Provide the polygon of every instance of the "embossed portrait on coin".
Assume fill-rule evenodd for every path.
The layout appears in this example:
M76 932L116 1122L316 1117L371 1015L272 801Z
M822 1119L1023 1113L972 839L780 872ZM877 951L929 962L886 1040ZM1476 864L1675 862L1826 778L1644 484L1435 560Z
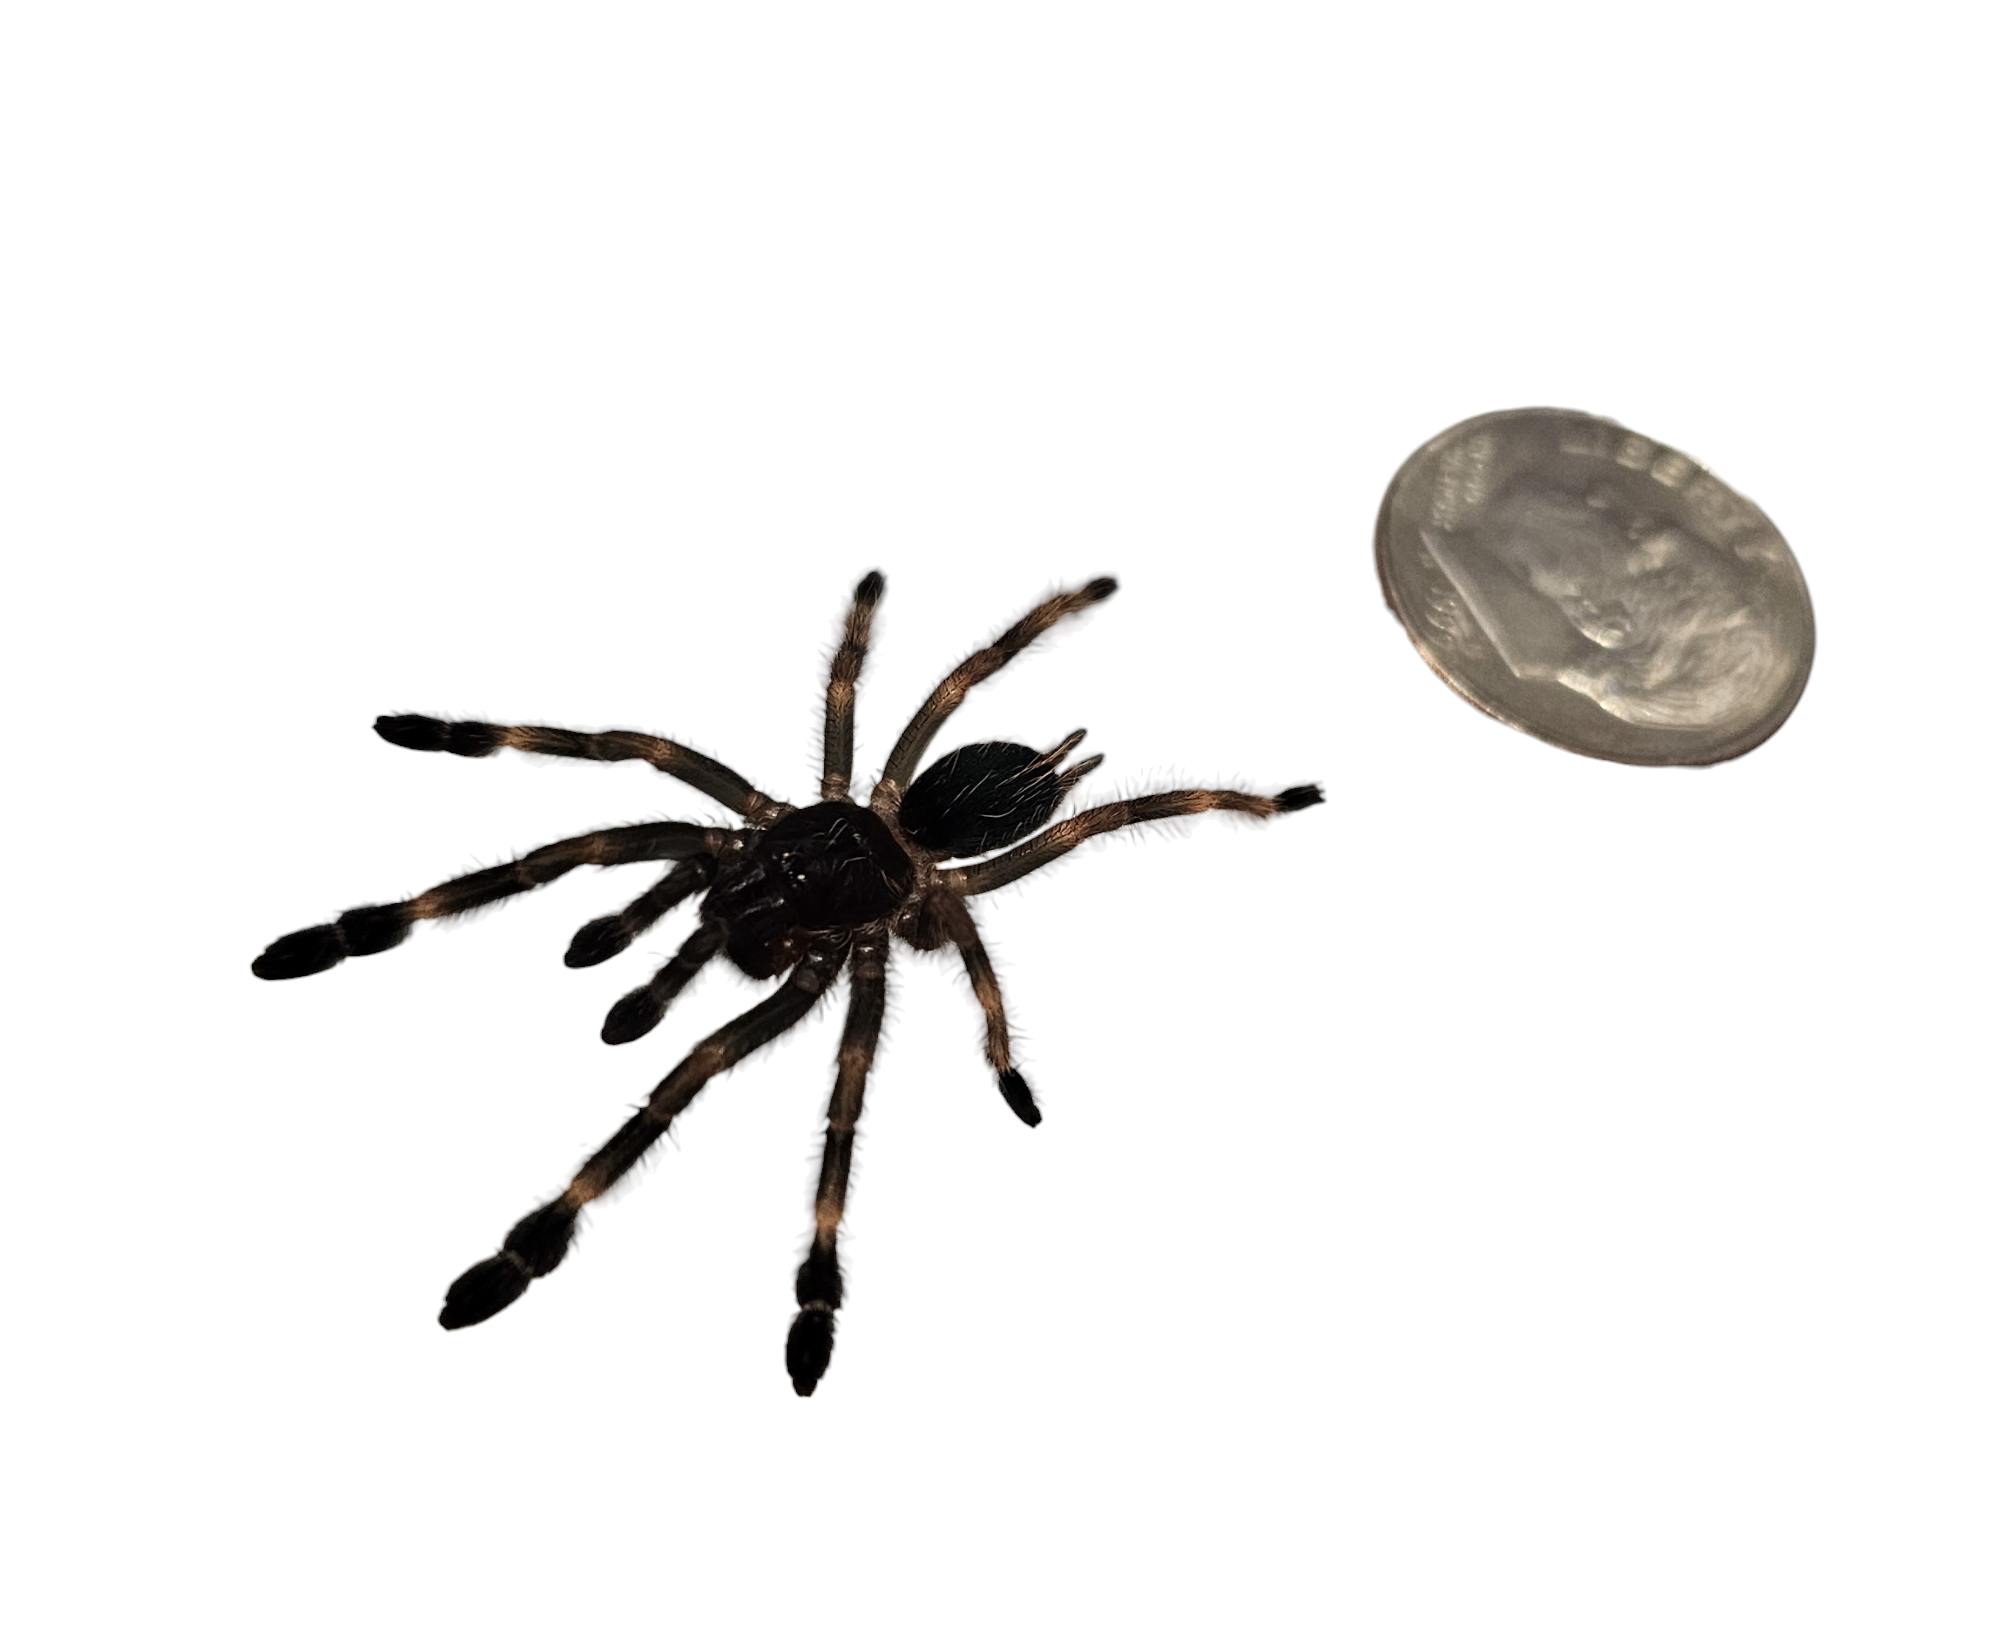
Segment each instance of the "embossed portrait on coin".
M1464 530L1422 532L1427 546L1516 678L1559 682L1626 723L1669 730L1712 730L1747 720L1766 707L1783 683L1784 659L1773 616L1756 575L1669 519L1630 512L1609 486L1571 491L1543 475L1517 478Z

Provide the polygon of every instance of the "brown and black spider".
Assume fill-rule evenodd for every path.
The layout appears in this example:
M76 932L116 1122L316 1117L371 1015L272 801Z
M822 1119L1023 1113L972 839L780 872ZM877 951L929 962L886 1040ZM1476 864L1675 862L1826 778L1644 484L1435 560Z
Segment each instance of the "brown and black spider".
M740 829L665 822L611 828L549 844L513 862L455 878L401 903L363 907L276 940L251 966L265 980L297 978L400 944L414 922L461 913L546 883L578 866L675 860L663 879L619 913L587 923L570 942L566 965L588 967L618 954L673 906L705 888L698 928L652 979L613 1005L600 1032L607 1043L629 1042L654 1028L677 993L719 950L753 979L785 978L773 994L702 1041L655 1089L646 1104L586 1162L562 1194L516 1223L497 1255L472 1266L450 1286L439 1319L447 1330L476 1325L504 1309L563 1260L581 1211L633 1167L712 1078L803 1020L845 966L853 976L816 1197L814 1238L796 1278L797 1313L785 1354L795 1392L810 1395L829 1364L842 1286L836 1247L866 1079L882 1022L890 935L924 951L956 946L986 1020L986 1052L1009 1108L1031 1127L1041 1116L1012 1056L1001 994L966 901L1039 869L1091 837L1135 823L1223 809L1265 818L1323 801L1318 786L1295 786L1270 797L1208 788L1157 792L1088 809L1038 831L1099 757L1060 766L1083 738L1081 729L1045 753L1007 742L974 743L947 754L911 778L936 733L969 692L1062 618L1109 597L1117 584L1107 577L1049 598L951 672L903 730L865 807L850 800L855 690L884 577L872 572L858 584L827 686L821 801L802 810L763 794L726 766L677 743L648 735L384 715L374 729L393 745L479 758L502 748L603 761L646 760L743 816ZM991 856L947 869L942 861Z

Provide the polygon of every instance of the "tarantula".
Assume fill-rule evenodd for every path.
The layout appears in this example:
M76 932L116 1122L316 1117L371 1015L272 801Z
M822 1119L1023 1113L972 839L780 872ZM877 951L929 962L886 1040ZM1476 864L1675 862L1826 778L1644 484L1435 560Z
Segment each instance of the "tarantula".
M447 1330L479 1324L509 1305L563 1260L581 1211L632 1168L711 1079L803 1020L845 966L851 974L849 1004L830 1101L812 1241L795 1280L798 1311L787 1338L786 1363L796 1393L810 1396L829 1364L843 1285L836 1251L864 1088L883 1018L890 936L924 951L956 947L986 1022L986 1054L1008 1107L1029 1127L1042 1119L1026 1081L1013 1064L1001 992L966 901L1040 869L1091 837L1135 823L1223 809L1265 818L1322 802L1318 786L1295 786L1270 797L1208 788L1160 792L1090 808L1041 830L1071 790L1102 758L1062 765L1085 736L1080 729L1046 752L1003 741L965 745L914 773L935 735L966 695L1062 618L1110 597L1117 583L1106 577L1049 598L949 673L902 732L865 807L850 799L855 691L884 577L871 572L857 586L828 680L820 802L801 809L764 794L723 764L670 740L633 732L590 732L400 715L377 718L375 732L398 747L481 758L501 748L602 761L644 760L743 816L736 829L667 821L610 828L552 843L511 862L449 880L404 902L361 907L276 940L251 966L263 980L299 978L401 944L415 922L459 914L548 882L578 866L675 861L660 881L617 914L590 921L573 938L564 962L582 968L614 957L677 903L704 890L697 929L654 977L613 1005L600 1032L606 1043L626 1043L650 1031L697 971L719 951L753 979L784 978L774 993L700 1042L554 1199L518 1221L496 1255L472 1266L449 1287L439 1319ZM951 868L944 861L991 856Z

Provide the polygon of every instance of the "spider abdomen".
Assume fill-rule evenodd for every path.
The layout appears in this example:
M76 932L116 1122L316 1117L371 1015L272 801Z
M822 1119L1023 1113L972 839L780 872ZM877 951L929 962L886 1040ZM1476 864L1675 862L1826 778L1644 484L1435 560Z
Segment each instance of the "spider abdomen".
M998 741L970 744L942 756L917 778L901 801L898 823L913 842L944 857L964 857L1010 845L1045 823L1059 805L1069 785L1058 771L1059 753L1042 753L1028 746ZM1067 752L1074 739L1058 750Z
M915 881L915 866L882 820L866 808L836 800L788 813L768 830L741 861L727 869L704 901L703 912L727 928L726 952L733 962L751 977L770 978L797 958L807 933L856 928L887 915L906 899Z

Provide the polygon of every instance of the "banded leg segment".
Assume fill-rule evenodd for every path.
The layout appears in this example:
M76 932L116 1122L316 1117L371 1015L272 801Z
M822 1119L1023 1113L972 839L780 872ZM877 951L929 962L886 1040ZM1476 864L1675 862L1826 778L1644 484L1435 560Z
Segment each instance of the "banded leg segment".
M710 884L714 878L716 861L705 853L680 861L656 884L618 913L591 921L577 931L564 957L565 965L576 969L599 964L622 952L673 907Z
M1043 1119L1024 1076L1012 1066L1010 1040L1000 985L969 909L957 894L943 887L933 890L926 908L947 937L958 948L986 1023L986 1053L1007 1104L1023 1123L1034 1128Z
M1116 590L1117 581L1105 576L1073 591L1061 593L1040 604L984 648L971 655L946 677L916 714L897 741L871 797L870 805L877 813L894 814L934 736L972 687L995 673L1059 620L1105 599Z
M725 847L734 833L680 822L658 822L599 830L538 848L512 862L451 879L407 901L350 909L332 923L307 928L278 938L251 964L254 975L269 980L296 978L327 970L349 956L373 955L402 943L414 922L459 914L542 885L581 865L612 865L713 855Z
M850 960L850 1000L828 1112L821 1173L816 1196L814 1239L794 1283L799 1310L789 1331L786 1347L786 1366L797 1395L810 1396L828 1366L834 1341L834 1313L841 1304L842 1282L838 1261L837 1237L849 1184L854 1144L867 1079L881 1027L885 1005L887 941L886 924L874 924L856 935Z
M823 801L847 801L852 773L856 685L866 656L874 609L884 589L884 577L878 572L870 572L856 587L840 645L830 666L825 720L823 774L820 793Z
M731 768L704 754L664 738L631 731L587 732L540 725L495 725L482 722L441 720L419 715L384 715L375 720L375 732L390 743L408 749L483 758L505 746L535 754L603 761L641 760L686 783L756 823L766 823L790 811L790 805L762 793Z
M1155 793L1089 809L1053 825L1025 843L983 862L939 873L943 886L967 897L994 890L1047 865L1090 838L1136 823L1186 816L1218 808L1264 818L1295 811L1324 801L1323 794L1317 785L1294 787L1269 797L1234 791L1201 789Z
M609 1011L599 1033L606 1044L623 1044L645 1035L659 1023L670 1004L725 942L726 930L719 921L705 921L647 983L624 995Z
M531 1281L556 1269L566 1253L581 1209L607 1191L642 1158L709 1081L804 1019L838 974L849 949L846 935L834 935L815 942L776 992L704 1040L655 1088L646 1105L585 1163L562 1195L527 1215L512 1228L499 1254L471 1267L449 1288L438 1322L448 1330L483 1322L519 1298Z

